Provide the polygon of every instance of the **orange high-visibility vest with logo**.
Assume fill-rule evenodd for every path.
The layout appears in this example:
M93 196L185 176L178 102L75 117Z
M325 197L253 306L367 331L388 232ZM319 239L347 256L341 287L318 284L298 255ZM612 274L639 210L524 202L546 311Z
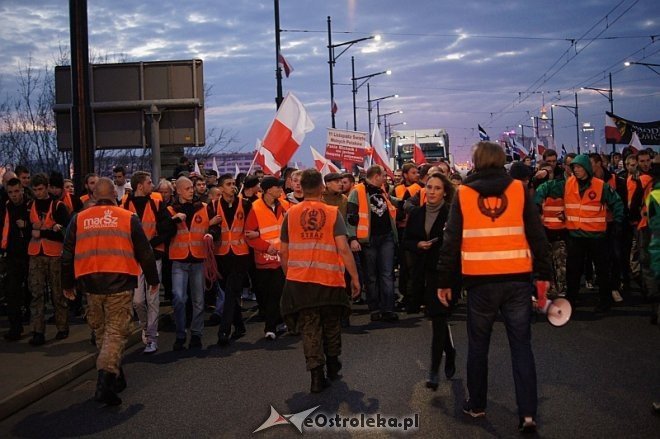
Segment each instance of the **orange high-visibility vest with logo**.
M370 204L367 195L366 187L364 183L356 184L353 190L356 190L358 195L358 211L359 219L356 234L357 239L366 239L369 233L370 211ZM391 203L387 195L383 191L382 195L387 205L390 216L394 219L396 216L396 208Z
M215 250L215 254L220 256L228 254L230 249L236 255L245 255L249 254L249 248L245 240L244 232L245 216L242 197L235 197L234 202L238 203L234 216L232 224L230 228L225 217L222 207L220 198L218 201L216 214L221 216L221 241Z
M54 241L43 238L36 238L32 237L28 246L28 254L31 256L39 255L42 250L44 255L53 257L57 257L61 256L63 246L63 242ZM30 210L30 220L33 225L43 220L42 229L47 230L51 230L57 224L53 217L53 212L59 203L59 201L53 200L51 198L49 208L44 218L40 218L36 208L36 201L34 201Z
M338 208L316 201L304 201L291 207L287 213L288 221L289 252L286 279L294 281L313 283L333 287L345 287L344 268L343 263L336 246L334 236L334 227L338 213Z
M585 190L583 195L580 197L578 180L575 176L571 176L565 183L564 197L566 220L566 228L569 230L581 230L587 232L605 232L607 226L606 213L607 209L601 202L602 195L605 184L602 180L595 177L591 178L591 186Z
M458 190L460 206L463 217L463 226L461 250L462 272L466 275L489 275L527 273L532 271L532 257L525 233L523 218L525 198L525 189L520 181L514 179L501 196L484 198L475 190L465 185L461 185ZM482 211L491 211L493 216L487 215Z
M280 233L284 215L277 217L273 211L262 199L258 199L253 203L252 208L256 216L259 228L260 238L272 245L279 251L281 247ZM276 260L279 261L280 259L279 255L270 255L264 252L259 251L255 249L255 260L257 264L271 263Z
M137 276L141 270L135 258L134 248L131 238L131 218L134 214L118 206L97 205L80 212L77 216L76 223L76 240L74 258L74 271L76 279L88 274L97 273L119 273Z
M160 207L160 201L150 198L146 204L143 215L140 219L142 227L148 240L150 240L157 235L157 213ZM134 203L127 196L122 204L123 208L133 213L137 213ZM165 251L165 243L161 243L153 249L163 252Z
M564 218L565 207L564 206L564 198L557 198L547 197L543 204L542 219L544 227L551 230L561 230L566 228Z
M208 215L206 203L202 203L202 208L195 212L189 230L186 221L182 221L177 224L177 233L171 240L169 246L169 256L170 260L185 260L191 255L198 259L205 259L204 242L204 235L208 232L210 219ZM172 216L177 213L172 206L168 206L168 210Z

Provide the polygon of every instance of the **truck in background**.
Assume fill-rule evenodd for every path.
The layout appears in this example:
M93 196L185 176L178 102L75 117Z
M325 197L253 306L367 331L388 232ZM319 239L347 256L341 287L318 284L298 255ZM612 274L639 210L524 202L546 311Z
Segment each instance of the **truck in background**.
M395 165L398 169L405 163L411 161L413 157L414 144L416 139L429 163L440 161L441 159L450 160L449 141L449 137L447 131L441 128L435 129L403 130L393 131L389 139L389 143L390 147L394 153Z

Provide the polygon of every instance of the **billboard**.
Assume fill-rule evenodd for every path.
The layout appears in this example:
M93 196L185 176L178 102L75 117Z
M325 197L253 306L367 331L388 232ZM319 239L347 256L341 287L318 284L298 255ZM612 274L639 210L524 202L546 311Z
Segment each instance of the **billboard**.
M359 132L328 128L328 132L327 139L325 156L326 158L344 163L348 162L363 165L366 153L366 147L368 144L368 134L364 132Z

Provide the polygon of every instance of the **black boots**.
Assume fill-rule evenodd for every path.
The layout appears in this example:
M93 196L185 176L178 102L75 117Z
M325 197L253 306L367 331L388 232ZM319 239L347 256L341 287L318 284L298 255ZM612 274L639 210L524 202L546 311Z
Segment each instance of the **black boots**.
M338 374L342 367L342 365L337 356L327 356L326 361L327 375L328 379L334 381L342 376Z
M435 391L438 389L439 383L438 372L436 371L431 371L430 373L429 371L429 376L426 382L426 387Z
M456 349L452 347L450 351L446 352L445 365L445 374L447 379L451 379L455 375L456 369L455 363L456 355Z
M116 386L116 375L104 370L99 370L98 373L97 385L94 400L111 406L121 405L122 401L115 392Z
M119 373L116 378L115 381L113 389L114 393L120 393L125 389L127 385L124 373L122 367L119 368Z
M319 366L311 370L311 382L310 393L318 393L322 392L325 388L329 386L329 384L326 379L325 375L324 366Z

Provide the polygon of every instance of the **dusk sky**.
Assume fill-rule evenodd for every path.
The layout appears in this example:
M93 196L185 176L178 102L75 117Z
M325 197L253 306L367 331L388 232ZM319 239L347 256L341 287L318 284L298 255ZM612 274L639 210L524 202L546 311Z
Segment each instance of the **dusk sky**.
M296 70L283 81L285 93L292 90L306 106L316 125L294 159L311 165L309 144L324 152L330 109L326 17L333 17L333 44L380 33L382 41L357 43L337 60L334 81L349 84L351 56L355 56L356 77L391 69L392 76L381 75L370 79L372 99L397 93L401 97L381 102L382 113L401 109L405 113L389 119L392 123L407 122L407 129L446 128L450 135L450 148L458 159L466 159L472 144L478 141L477 124L481 124L492 138L521 124L531 125L530 116L538 116L542 104L574 105L574 90L578 90L580 122L592 122L601 138L608 100L594 91L579 91L580 86L608 88L608 72L613 74L614 113L639 122L660 120L660 75L641 65L623 66L625 60L660 64L660 8L657 0L454 1L426 0L340 0L334 1L280 0L282 53ZM206 126L230 130L237 139L231 150L251 151L257 137L262 138L275 113L275 57L273 1L245 0L135 2L127 0L88 0L90 43L91 54L117 56L128 61L176 60L198 58L203 59L205 81L213 93L206 103ZM34 66L52 65L61 47L69 48L68 0L0 0L2 22L0 29L0 93L15 93L17 69L31 58ZM575 117L566 108L555 108L556 143L572 150L575 144ZM337 128L352 127L352 102L350 86L334 86L338 105ZM358 92L358 131L368 131L366 85Z

